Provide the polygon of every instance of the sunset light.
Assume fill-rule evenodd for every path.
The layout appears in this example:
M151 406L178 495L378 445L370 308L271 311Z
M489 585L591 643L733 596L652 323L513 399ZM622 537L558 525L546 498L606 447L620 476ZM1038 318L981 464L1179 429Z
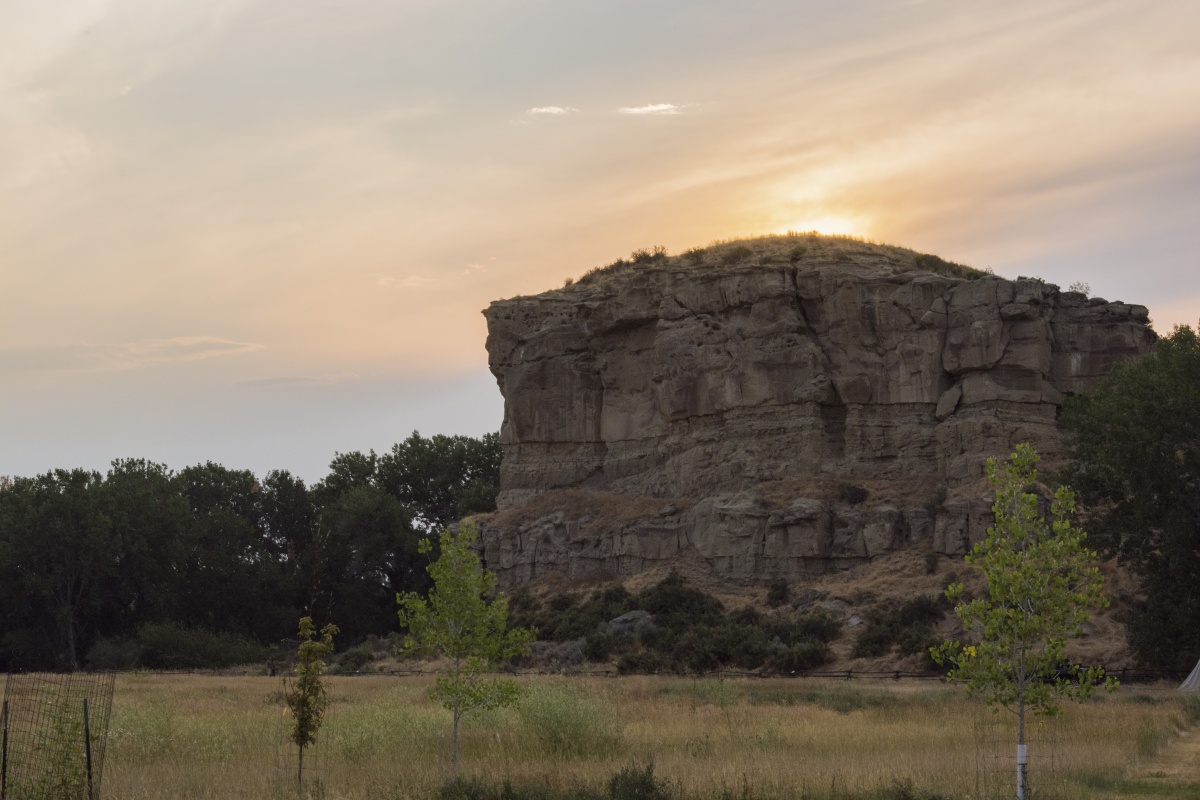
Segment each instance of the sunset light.
M780 234L791 233L803 233L814 232L825 235L832 235L865 236L864 227L857 221L846 217L832 216L807 217L775 231Z
M816 231L906 247L1007 276L1035 275L1063 286L1086 281L1099 296L1147 306L1159 332L1197 321L1200 184L1200 3L1171 0L1156 4L1013 0L979 9L942 0L922 2L701 4L684 3L406 3L240 0L10 0L0 32L0 477L63 467L106 468L113 457L147 457L176 466L209 461L320 478L334 452L387 447L410 432L480 435L502 425L503 401L487 362L483 310L498 299L537 294L642 249L663 246L674 255L743 237Z

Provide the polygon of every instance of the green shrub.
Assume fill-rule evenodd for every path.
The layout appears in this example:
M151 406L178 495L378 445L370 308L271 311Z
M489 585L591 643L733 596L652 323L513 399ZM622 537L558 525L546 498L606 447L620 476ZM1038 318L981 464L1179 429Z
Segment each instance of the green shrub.
M702 674L720 667L721 661L713 646L713 640L710 629L695 627L684 631L675 641L675 647L672 653L675 671Z
M809 639L828 643L840 638L843 628L840 622L824 612L815 612L802 617L794 623L792 641L794 642L803 639Z
M584 638L594 633L609 621L635 608L635 598L621 586L617 585L594 593L585 600L569 594L555 596L544 603L539 603L527 593L515 595L520 597L520 611L514 615L514 624L523 627L536 629L540 641L565 641Z
M654 776L653 761L640 768L632 765L622 769L609 780L608 795L611 800L671 800L672 794L667 784Z
M933 634L933 627L944 618L949 605L943 596L922 595L900 604L880 604L868 614L868 623L857 639L852 653L853 657L873 658L888 654L894 646L899 646L902 654L909 655L928 652L928 648L939 641ZM932 669L935 665L929 657L925 663L926 669Z
M771 582L768 588L766 599L767 605L772 608L777 608L787 603L790 598L790 588L788 583L785 579L779 578Z
M221 668L266 660L269 652L266 647L231 634L211 632L200 628L190 629L171 623L145 625L138 630L139 661L141 666L153 669Z
M724 613L724 606L719 600L691 586L676 572L672 571L663 581L643 592L638 598L638 606L656 615L660 624L678 631L696 624L712 624L718 621Z
M650 264L665 261L668 255L666 247L660 246L655 246L649 250L641 249L633 251L630 256L630 261L635 264Z
M514 784L507 779L498 785L489 783L479 777L456 777L443 784L437 791L437 800L671 800L674 796L666 782L654 778L652 763L643 768L629 766L614 774L609 780L605 794L585 786L553 788L543 784L532 783Z
M789 646L772 655L769 664L770 669L783 675L804 673L828 664L833 660L833 654L827 644L820 642L805 642Z
M748 247L744 245L739 245L730 249L726 254L726 261L733 264L739 264L744 261L753 256L753 251Z
M561 686L548 686L530 694L518 706L517 713L526 729L553 755L563 759L607 756L616 752L620 746L620 728L616 719L592 699L569 687Z
M529 614L524 624L538 627L540 641L534 648L533 659L547 660L551 641L577 646L581 657L597 663L618 656L617 668L622 674L667 672L703 674L727 666L751 670L768 665L769 658L788 648L796 648L786 656L787 668L771 667L788 673L812 668L832 659L826 644L841 636L841 624L824 613L811 614L792 621L767 617L751 606L727 613L720 600L690 585L675 571L635 597L619 585L595 592L585 599L572 595L561 595L540 603L522 596L518 604ZM635 637L615 635L605 623L637 608L654 615L655 625L640 628ZM777 596L789 587L781 580L775 590Z
M1144 722L1138 728L1136 737L1138 756L1142 758L1149 758L1158 754L1164 746L1174 738L1176 733L1173 728L1160 726L1152 722Z
M110 638L100 637L88 650L85 661L89 670L98 671L118 671L135 669L139 664L140 648L136 640L122 637Z
M913 264L916 269L929 271L938 274L969 279L976 279L988 273L961 264L947 261L938 256L930 254L915 254Z
M852 653L853 658L871 658L883 656L889 652L894 644L895 632L890 628L879 624L869 623L856 640Z
M374 642L365 642L347 650L339 656L334 667L331 671L341 674L351 674L359 672L371 661L375 659L375 649Z
M1190 693L1183 698L1183 710L1186 721L1188 725L1194 725L1200 722L1200 694Z
M621 648L622 643L619 637L608 631L597 631L586 637L583 646L583 656L590 662L605 662Z

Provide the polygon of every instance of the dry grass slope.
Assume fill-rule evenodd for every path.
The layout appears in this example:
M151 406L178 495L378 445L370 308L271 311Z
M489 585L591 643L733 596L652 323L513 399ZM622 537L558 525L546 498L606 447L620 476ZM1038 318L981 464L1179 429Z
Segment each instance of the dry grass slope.
M926 272L970 280L982 277L986 272L902 247L877 243L855 237L792 232L788 234L714 242L705 247L693 248L673 257L662 248L634 251L628 259L619 259L611 264L590 270L576 281L568 279L567 286L585 286L596 283L613 274L641 269L700 269L708 267L750 267L777 264L791 264L810 269L828 266L850 269L859 266L888 270L895 274Z

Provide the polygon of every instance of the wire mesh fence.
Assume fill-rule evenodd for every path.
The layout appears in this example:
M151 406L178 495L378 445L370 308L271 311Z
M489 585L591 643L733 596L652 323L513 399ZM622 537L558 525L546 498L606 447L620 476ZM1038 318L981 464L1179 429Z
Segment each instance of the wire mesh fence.
M96 800L99 796L116 673L70 673L60 674L28 673L7 676L0 714L0 800Z
M1015 715L1005 710L995 710L978 701L975 705L974 730L976 750L976 799L981 800L1007 799L1017 797L1017 721ZM1026 720L1027 769L1024 779L1024 795L1027 800L1058 796L1063 788L1063 780L1059 770L1057 717L1038 716L1030 712Z

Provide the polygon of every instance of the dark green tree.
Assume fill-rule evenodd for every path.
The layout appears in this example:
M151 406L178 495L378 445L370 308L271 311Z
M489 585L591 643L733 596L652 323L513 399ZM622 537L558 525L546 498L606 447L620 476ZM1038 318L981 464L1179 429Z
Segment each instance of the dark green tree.
M183 551L176 569L178 578L173 587L179 603L171 619L189 627L237 634L265 641L277 640L288 634L301 608L294 601L294 587L277 543L267 534L262 506L264 491L250 470L232 470L211 462L182 469L177 480L189 507L189 525L177 545Z
M0 584L3 588L4 625L1 645L8 659L25 668L77 668L87 645L87 638L103 608L99 587L115 576L117 544L113 538L110 505L102 489L103 479L96 471L58 470L33 478L17 478L0 495Z
M164 465L140 459L114 460L102 486L111 527L114 568L101 585L93 587L103 613L94 633L106 636L129 636L142 624L170 619L178 610L179 569L184 553L182 546L190 520L187 499L180 493L177 476Z
M427 531L441 529L471 514L494 510L499 484L500 451L499 435L493 432L477 439L471 437L436 435L426 439L415 431L409 438L393 447L391 451L378 459L378 486L393 495L412 510L416 526Z
M423 591L430 585L424 568L429 562L429 557L418 552L421 536L412 528L409 510L391 495L370 485L359 485L347 490L319 512L319 526L323 529L324 557L320 564L319 582L330 592L330 618L349 621L341 630L352 641L390 629L395 597L398 592Z
M1139 576L1145 597L1135 606L1129 627L1132 644L1141 661L1159 668L1190 669L1200 652L1200 339L1189 326L1179 326L1172 334L1157 341L1149 354L1138 362L1118 364L1086 393L1066 399L1062 421L1071 434L1072 464L1063 477L1078 489L1094 540L1106 553L1115 554Z
M294 587L294 603L312 613L316 609L327 610L329 604L328 589L322 582L323 571L322 561L325 556L325 543L323 532L317 524L317 509L312 495L303 480L283 470L276 470L269 473L263 481L262 511L265 534L276 549Z

